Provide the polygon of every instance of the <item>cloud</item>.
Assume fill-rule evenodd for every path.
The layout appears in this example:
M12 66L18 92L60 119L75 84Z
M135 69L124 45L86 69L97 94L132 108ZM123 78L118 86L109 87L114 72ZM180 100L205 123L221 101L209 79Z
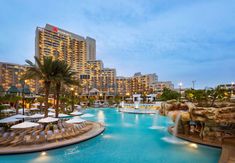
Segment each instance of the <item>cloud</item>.
M169 1L161 0L118 0L120 1L98 0L76 1L75 0L59 1L54 0L50 1L18 1L0 2L0 19L2 23L0 33L1 57L12 62L24 62L24 58L29 58L34 52L34 38L36 26L43 26L48 23L58 26L72 32L85 36L91 36L97 40L97 58L102 59L106 67L116 67L119 75L131 75L137 71L141 71L145 73L151 73L156 72L159 76L161 80L172 80L176 82L184 80L190 85L192 80L197 79L206 82L200 84L201 87L234 80L233 66L235 46L235 23L233 20L235 16L235 0L229 0L225 1L217 0L199 0L195 1L183 0L173 0ZM222 75L219 77L212 71Z

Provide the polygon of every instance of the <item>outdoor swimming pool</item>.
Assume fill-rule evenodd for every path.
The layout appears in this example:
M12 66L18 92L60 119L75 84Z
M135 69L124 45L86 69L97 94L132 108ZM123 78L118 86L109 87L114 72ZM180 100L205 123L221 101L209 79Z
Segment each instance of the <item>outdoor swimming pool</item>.
M63 162L70 163L80 162L89 163L132 163L132 162L139 163L145 162L152 163L213 163L218 162L220 156L221 150L219 149L195 144L172 137L167 131L167 126L172 125L173 124L169 118L157 115L127 114L118 112L117 109L109 109L107 108L103 109L92 109L85 111L96 116L88 119L106 123L106 129L104 133L97 137L79 144L74 145L49 151L37 153L14 155L10 155L0 156L0 163L10 163L14 162L21 163L40 163L44 162L49 163L59 163Z

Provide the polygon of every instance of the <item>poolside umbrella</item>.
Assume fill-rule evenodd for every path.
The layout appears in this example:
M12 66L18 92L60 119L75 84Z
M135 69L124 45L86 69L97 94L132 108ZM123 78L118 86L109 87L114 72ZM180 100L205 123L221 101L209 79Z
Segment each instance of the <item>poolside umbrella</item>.
M2 119L1 118L0 123L8 124L6 123L14 123L21 120L15 118L9 117L7 118Z
M27 94L31 94L31 92L28 86L25 85L24 88L20 88L19 91L22 93Z
M26 121L27 122L24 122L11 126L11 129L22 129L36 127L40 125L37 123L30 122Z
M28 117L28 116L20 114L16 114L18 115L11 116L12 118L19 119L23 119Z
M35 114L28 117L34 119L42 118L45 116L42 114Z
M30 111L39 111L41 109L35 108L30 108Z
M39 106L41 104L39 103L35 103L31 105L35 106Z
M5 109L1 111L4 113L16 112L14 110L10 109Z
M22 108L18 110L19 113L23 113L23 109ZM29 112L29 110L25 109L24 108L24 112Z
M55 113L51 112L48 112L48 116L53 116L51 117L55 116Z
M73 111L75 112L69 113L74 116L81 115L84 113L77 111Z
M40 106L40 103L33 103L35 104L31 104L34 106ZM42 105L43 106L45 106L43 102Z
M81 123L87 121L78 117L73 117L75 118L72 118L65 122L68 123L72 124L70 123L75 124L73 123L77 124L75 123Z
M55 112L55 109L51 108L49 108L48 111Z
M59 113L58 117L61 118L69 117L69 115L61 113Z
M79 110L82 108L80 105L75 105L76 109Z
M8 90L7 92L10 93L19 93L20 92L16 86L11 86Z
M4 106L10 106L10 104L1 104Z
M58 118L48 117L46 118L41 119L37 122L42 123L51 123L59 121L58 120Z
M95 115L91 114L88 113L81 116L83 118L91 117L95 117L93 116Z

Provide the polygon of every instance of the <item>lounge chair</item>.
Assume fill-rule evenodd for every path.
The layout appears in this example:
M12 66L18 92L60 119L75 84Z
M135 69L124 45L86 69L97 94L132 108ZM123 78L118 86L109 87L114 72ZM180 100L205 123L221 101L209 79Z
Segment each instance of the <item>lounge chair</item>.
M27 144L32 144L36 141L37 137L37 134L35 132L31 134L28 140L27 138L25 142Z
M8 144L11 146L16 146L22 144L26 142L25 139L26 141L25 136L26 135L22 135L17 137L16 138Z
M46 142L46 138L45 135L41 134L42 135L38 135L35 141L36 144L40 144Z

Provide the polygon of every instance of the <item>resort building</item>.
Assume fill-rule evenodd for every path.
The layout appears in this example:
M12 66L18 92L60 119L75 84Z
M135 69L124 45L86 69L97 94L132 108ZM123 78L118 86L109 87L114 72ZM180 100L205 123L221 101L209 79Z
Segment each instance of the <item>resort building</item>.
M26 70L27 66L23 65L16 64L3 62L0 62L0 84L6 92L11 86L15 86L20 90L22 87L21 76L24 72ZM36 92L36 84L35 80L27 80L23 81L26 82L23 84L29 87L31 92Z
M44 56L50 56L54 58L54 59L65 60L67 64L71 66L74 72L76 72L76 78L81 81L81 84L83 87L81 94L87 95L92 88L95 88L104 93L109 94L115 95L116 91L115 87L116 83L116 69L104 68L103 66L103 62L99 60L96 60L96 40L90 37L86 37L86 38L59 28L48 24L46 24L45 28L37 27L36 31L35 46L35 53L38 58L42 61Z
M117 76L116 79L117 89L117 93L118 95L123 97L124 98L125 96L129 96L133 93L132 92L131 77L129 77Z
M135 73L133 77L117 77L116 82L117 80L117 93L121 96L130 96L134 94L141 94L146 96L148 94L153 92L152 87L151 88L152 83L157 82L158 78L158 77L155 73L151 74L147 74L143 75L139 72L137 73Z
M92 38L88 37L86 37L86 41L87 51L86 49L87 53L87 60L90 61L95 61L96 59L96 40Z
M94 88L98 90L103 94L105 94L111 96L115 95L116 93L116 70L111 68L104 68L103 63L101 60L95 60L93 61L87 61L86 74L90 74L82 78L80 77L82 85L83 85L83 94L85 95L89 93L89 89L90 90Z
M232 84L221 84L217 86L221 88L224 89L231 90L235 91L235 83L230 83Z
M83 37L48 24L46 24L45 28L38 27L36 28L35 49L35 55L42 61L44 56L50 56L54 58L55 59L64 60L69 65L70 65L75 72L78 72L77 77L81 74L85 74L85 67L87 60L87 46L86 39Z
M161 94L162 93L164 88L167 88L173 90L174 88L174 84L170 81L156 81L158 82L154 82L150 85L152 86L150 86L154 93L159 94Z

